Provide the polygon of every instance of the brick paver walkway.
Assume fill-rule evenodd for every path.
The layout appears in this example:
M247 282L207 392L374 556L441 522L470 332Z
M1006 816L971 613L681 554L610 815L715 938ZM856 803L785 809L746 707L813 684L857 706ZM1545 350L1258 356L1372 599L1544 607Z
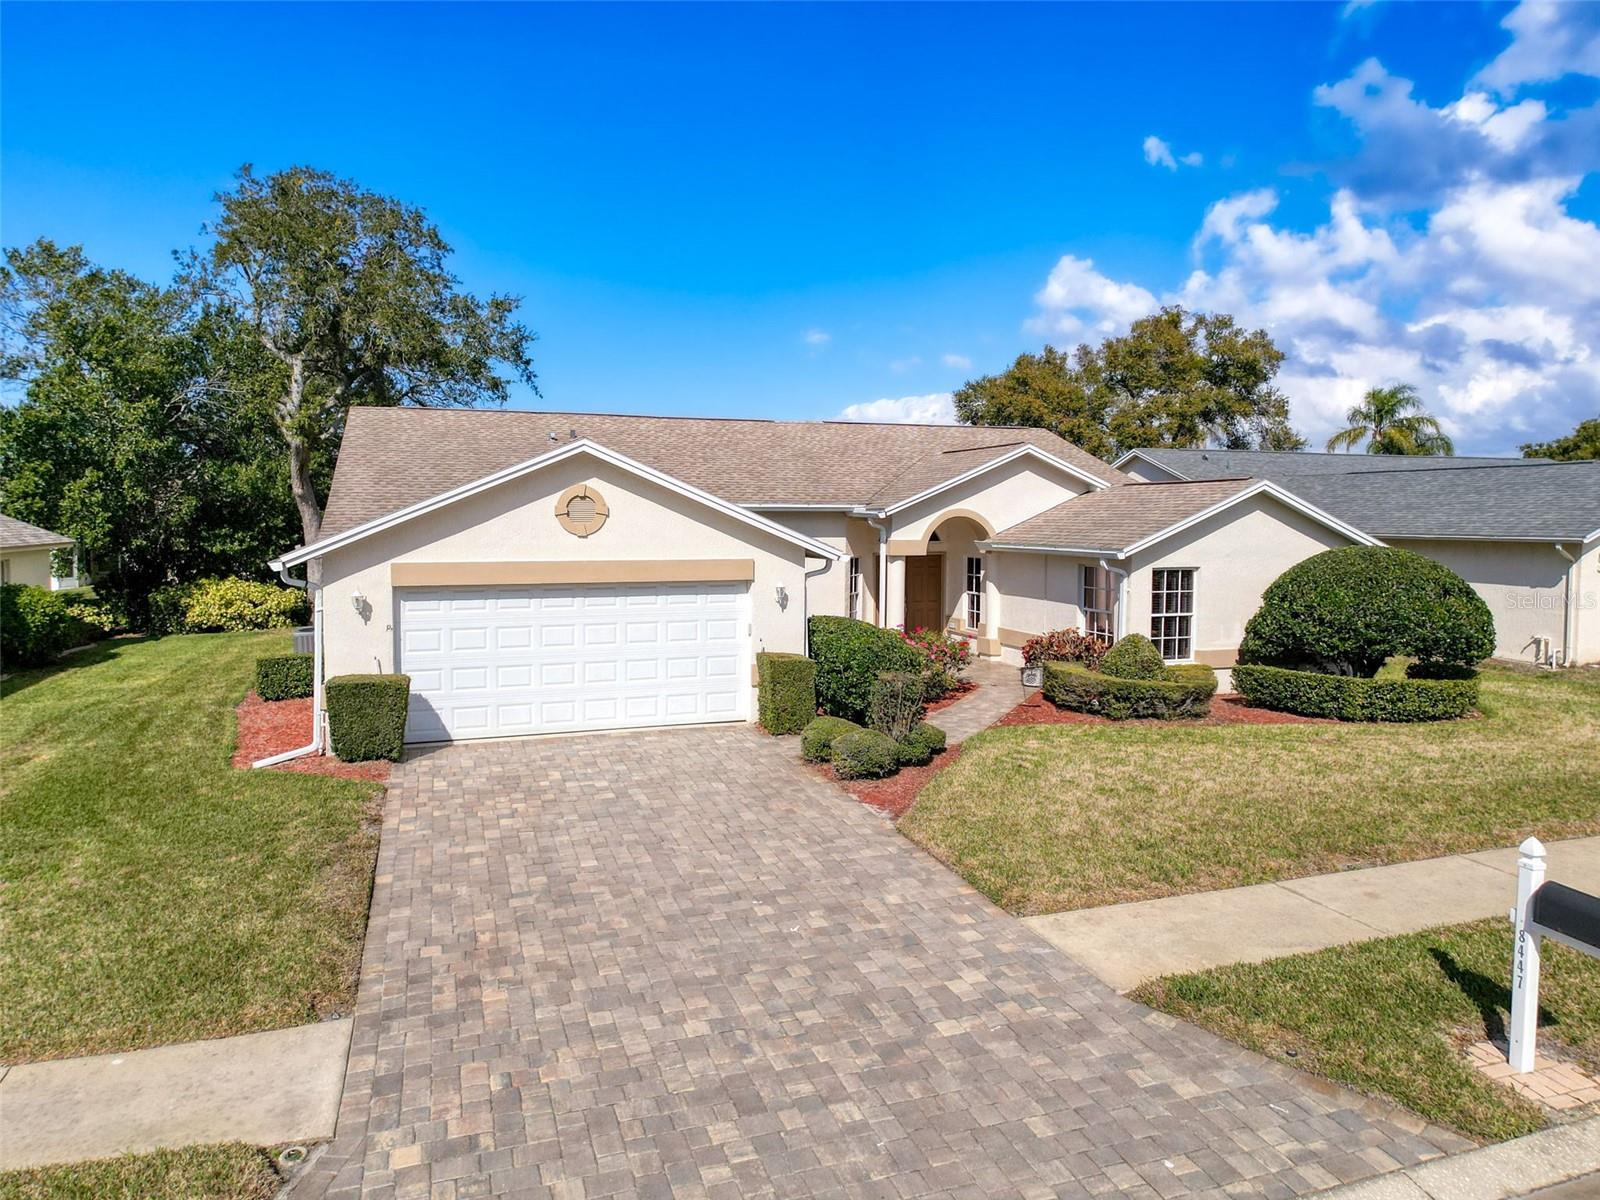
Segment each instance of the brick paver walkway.
M336 1139L295 1188L295 1197L654 1196L1290 1196L1424 1159L1465 1144L1379 1104L1315 1082L1120 998L894 832L884 821L793 761L789 743L745 727L459 745L422 754L397 767L389 794L348 1076Z
M1028 697L1032 691L1021 686L1019 668L993 659L978 659L968 669L967 676L980 685L973 693L931 716L930 721L946 732L949 745L954 745L988 727Z

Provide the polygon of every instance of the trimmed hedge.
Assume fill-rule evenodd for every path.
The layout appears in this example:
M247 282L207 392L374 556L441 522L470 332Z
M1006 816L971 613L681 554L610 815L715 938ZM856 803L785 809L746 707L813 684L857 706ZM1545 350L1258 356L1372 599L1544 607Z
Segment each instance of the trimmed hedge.
M275 701L310 697L314 691L313 654L290 654L260 657L255 662L255 691L262 700Z
M1152 680L1163 678L1166 666L1160 652L1149 638L1136 633L1127 635L1117 642L1100 659L1099 670L1105 674L1127 679Z
M1465 716L1476 707L1479 691L1477 678L1367 678L1329 674L1250 664L1237 664L1232 671L1234 686L1251 705L1307 716L1334 718L1347 721L1414 722L1454 719Z
M375 759L399 760L402 756L410 686L410 677L402 674L339 675L325 681L325 699L329 731L334 753L343 761L363 761Z
M897 741L905 736L922 721L926 710L924 701L925 683L922 674L906 671L887 671L879 674L873 684L869 709L869 727Z
M801 748L803 757L808 761L817 762L829 760L832 754L832 746L835 739L844 734L860 730L862 726L841 718L826 716L819 716L812 720L804 729L801 736Z
M860 723L868 718L874 681L882 671L921 671L924 657L904 640L897 630L879 628L865 622L844 617L814 616L809 621L810 658L816 663L816 687L819 704L826 713Z
M900 767L900 747L894 740L872 729L861 729L835 737L832 748L832 762L839 777L844 779L881 778L895 773Z
M71 605L64 594L32 585L0 584L0 666L7 670L48 664L64 651L95 639L99 634L71 612Z
M815 718L817 710L816 683L816 664L803 655L774 652L757 653L758 707L760 724L771 734L780 735L799 733Z
M1285 571L1265 591L1260 609L1248 622L1239 652L1239 662L1371 678L1390 657L1405 656L1436 664L1470 666L1493 653L1495 642L1494 618L1484 601L1464 579L1443 565L1413 552L1389 547L1354 546L1322 552Z
M1200 665L1183 665L1164 668L1163 678L1150 680L1123 678L1089 670L1075 663L1046 663L1043 694L1060 708L1101 715L1116 720L1135 718L1173 719L1207 716L1217 685L1214 669Z
M946 748L947 740L945 731L925 722L918 725L898 742L900 765L911 766L924 765Z

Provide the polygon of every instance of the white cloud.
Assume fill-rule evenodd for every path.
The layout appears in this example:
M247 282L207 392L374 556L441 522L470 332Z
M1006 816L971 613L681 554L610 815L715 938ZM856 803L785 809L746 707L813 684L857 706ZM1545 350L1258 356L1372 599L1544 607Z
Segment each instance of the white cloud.
M965 355L956 353L945 353L941 359L942 363L948 367L959 370L969 370L973 364L971 358Z
M829 344L832 339L831 334L821 328L810 328L802 334L802 340L806 345L819 349Z
M1501 26L1513 35L1512 43L1476 75L1476 81L1504 95L1524 84L1554 81L1567 74L1600 76L1600 6L1578 3L1552 3L1545 0L1525 0L1502 19Z
M1346 116L1362 139L1356 154L1328 168L1337 181L1323 218L1310 230L1278 215L1280 195L1270 187L1224 196L1209 207L1192 241L1196 267L1178 286L1159 295L1132 280L1109 278L1088 259L1063 255L1036 296L1038 310L1027 327L1050 336L1116 333L1165 302L1232 314L1249 327L1266 327L1287 357L1278 381L1291 400L1294 422L1316 444L1324 440L1368 387L1402 381L1416 385L1463 451L1505 451L1519 441L1564 432L1600 406L1600 226L1569 211L1583 180L1600 167L1600 139L1580 136L1593 111L1561 112L1537 99L1511 103L1473 85L1452 103L1437 109L1415 98L1413 85L1369 59L1344 80L1316 91L1315 101ZM1552 34L1547 13L1523 14L1526 4L1505 22L1520 42L1539 32L1546 59L1585 71L1584 44L1562 16L1563 35ZM1550 77L1514 63L1481 83Z
M1199 152L1191 152L1181 155L1175 155L1170 143L1154 135L1149 135L1143 140L1142 149L1146 163L1153 166L1159 166L1175 172L1180 164L1195 167L1200 166L1203 162L1203 155Z
M848 421L891 423L956 424L956 417L951 392L940 392L923 395L881 399L847 406L833 419Z
M917 354L889 361L889 369L898 374L902 374L912 370L921 365L922 359Z

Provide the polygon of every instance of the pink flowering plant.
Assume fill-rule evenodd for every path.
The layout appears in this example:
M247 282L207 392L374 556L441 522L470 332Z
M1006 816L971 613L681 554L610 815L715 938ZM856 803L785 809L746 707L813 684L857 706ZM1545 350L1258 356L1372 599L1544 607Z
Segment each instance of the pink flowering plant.
M917 628L907 630L902 627L899 631L904 641L923 657L927 699L936 699L955 689L961 683L961 675L971 663L972 647L968 641L940 630Z
M1054 661L1077 662L1092 670L1097 668L1101 659L1112 644L1106 639L1071 628L1046 633L1028 640L1022 647L1023 660L1028 667Z

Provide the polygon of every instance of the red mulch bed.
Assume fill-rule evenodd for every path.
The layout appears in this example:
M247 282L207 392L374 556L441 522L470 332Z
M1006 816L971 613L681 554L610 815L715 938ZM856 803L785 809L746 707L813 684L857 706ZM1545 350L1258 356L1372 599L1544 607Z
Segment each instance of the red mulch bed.
M1161 725L1171 727L1212 726L1246 724L1263 725L1335 725L1340 723L1332 718L1314 718L1255 707L1232 695L1214 697L1210 714L1205 718L1175 720L1141 719L1114 721L1102 716L1060 709L1044 698L1041 692L1036 692L994 723L998 726L1014 726L1043 724L1140 725Z
M238 740L232 763L235 768L248 769L253 761L303 746L310 738L312 701L308 698L271 702L263 701L253 691L237 706ZM291 760L268 769L331 776L348 779L385 781L392 765L385 761L345 763L330 755L318 754Z
M980 687L975 681L965 680L944 696L926 706L926 713L931 714L941 711L970 695Z
M929 763L923 766L902 768L895 776L878 780L841 780L830 763L812 764L813 769L862 803L878 809L894 819L909 809L922 789L936 773L953 763L960 756L961 748L959 744L940 753Z

